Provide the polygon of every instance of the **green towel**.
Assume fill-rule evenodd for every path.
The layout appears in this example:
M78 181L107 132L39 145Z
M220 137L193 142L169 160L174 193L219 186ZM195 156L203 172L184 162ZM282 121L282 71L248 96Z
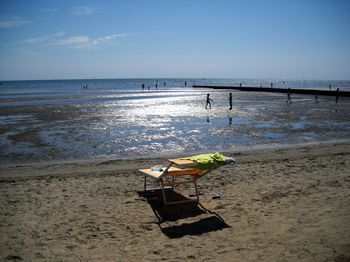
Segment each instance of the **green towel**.
M192 160L197 162L195 168L197 168L201 170L207 170L219 167L225 164L224 156L217 152L215 153L207 154L203 154L187 157L182 158L180 159Z

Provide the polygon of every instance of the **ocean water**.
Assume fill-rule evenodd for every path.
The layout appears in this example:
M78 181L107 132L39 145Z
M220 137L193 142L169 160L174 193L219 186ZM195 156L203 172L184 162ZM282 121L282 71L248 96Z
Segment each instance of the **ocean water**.
M348 139L350 132L350 99L341 97L336 104L334 97L320 97L317 104L312 95L292 95L292 103L287 105L285 94L203 89L193 89L191 84L216 85L243 85L270 86L271 82L277 87L328 89L330 84L334 88L350 91L350 81L263 80L231 79L87 79L81 80L3 81L0 86L0 164L10 164L48 161L79 160L182 155L214 151L225 152L257 147L270 147L340 140ZM207 92L213 100L211 110L204 109ZM233 96L233 109L229 110L229 91ZM143 83L146 89L140 88Z

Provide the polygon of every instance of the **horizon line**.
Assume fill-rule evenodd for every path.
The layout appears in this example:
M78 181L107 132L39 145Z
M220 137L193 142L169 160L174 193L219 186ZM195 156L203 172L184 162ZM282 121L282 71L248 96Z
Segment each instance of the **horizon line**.
M273 78L269 77L265 78L249 78L241 77L243 78L235 77L158 77L160 78L154 77L104 77L100 78L96 77L91 77L93 78L64 78L30 79L10 79L6 80L1 78L0 83L4 82L27 81L62 81L69 80L67 81L84 80L120 80L143 79L156 79L154 80L170 79L199 80L217 79L244 80L272 80L277 81L275 80L282 81L337 81L350 81L350 79L310 79L302 77L300 78Z

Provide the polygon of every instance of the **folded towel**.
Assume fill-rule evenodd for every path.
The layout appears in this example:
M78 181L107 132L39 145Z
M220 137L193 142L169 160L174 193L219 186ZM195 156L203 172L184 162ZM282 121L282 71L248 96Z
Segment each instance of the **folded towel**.
M194 167L201 170L207 170L216 168L226 164L231 164L235 162L236 161L232 158L228 158L217 152L216 153L204 154L181 158L182 159L195 161L197 163L192 167Z

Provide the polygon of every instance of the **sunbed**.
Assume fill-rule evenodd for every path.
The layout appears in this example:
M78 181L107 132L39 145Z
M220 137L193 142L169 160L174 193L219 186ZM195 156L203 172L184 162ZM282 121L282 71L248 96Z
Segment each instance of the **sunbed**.
M235 159L231 157L226 157L218 153L213 154L203 154L194 156L172 159L168 159L168 163L166 167L161 166L157 166L146 169L140 169L139 172L144 175L144 191L147 191L147 178L152 178L161 186L155 189L161 189L164 205L175 204L195 201L199 203L199 194L197 186L197 180L213 170L228 164L235 165ZM194 195L196 199L189 199L177 201L167 201L165 189L169 188L173 190L176 185L183 184L187 184L189 183L193 183L195 191ZM148 189L149 190L153 190L156 188Z

